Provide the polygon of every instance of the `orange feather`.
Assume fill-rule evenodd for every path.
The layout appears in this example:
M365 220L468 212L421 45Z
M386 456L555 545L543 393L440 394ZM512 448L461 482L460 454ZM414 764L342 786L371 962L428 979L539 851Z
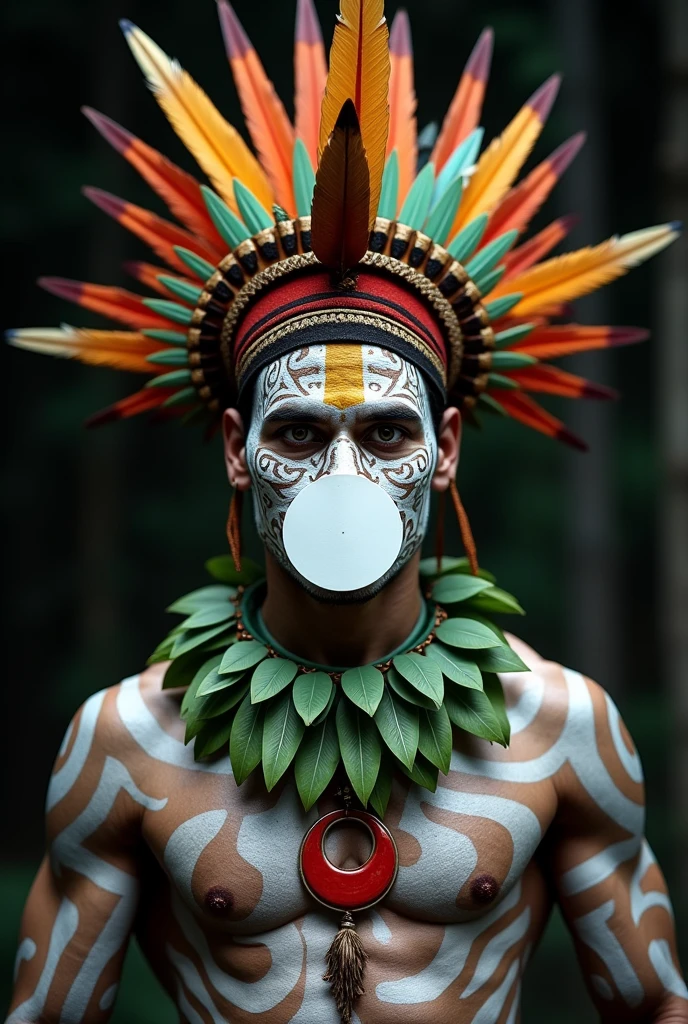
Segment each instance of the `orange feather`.
M273 201L273 193L264 171L237 130L223 118L205 93L187 72L171 59L144 33L129 21L121 23L127 42L151 89L174 129L205 172L223 199L237 213L232 179L237 178L270 210Z
M147 361L148 356L162 350L163 346L141 334L130 332L83 329L63 325L60 329L27 329L11 332L7 340L15 346L44 354L65 358L74 358L86 364L105 366L135 372L152 374L154 368Z
M50 293L139 330L158 328L169 329L169 322L155 313L144 304L141 296L120 288L75 281L54 277L43 277L38 279L39 286Z
M526 426L565 443L582 451L588 451L588 445L574 434L560 421L529 396L519 391L498 391L498 401L509 415Z
M312 212L312 248L319 261L342 276L359 262L367 251L369 238L369 206L370 194L369 171L355 108L351 100L346 100L327 146L322 152L314 189Z
M82 107L82 111L105 139L129 162L164 201L174 215L192 231L204 239L216 251L216 262L220 261L226 253L226 246L210 218L202 196L200 185L193 176L182 170L154 149L113 121L89 107Z
M493 45L494 34L491 28L486 28L481 34L469 58L432 153L431 159L438 174L456 148L479 124L487 82L489 76Z
M295 88L295 134L305 145L313 167L317 167L321 108L327 77L327 61L319 22L312 0L298 0L294 60Z
M521 386L525 391L538 392L576 399L585 397L589 398L608 399L617 398L618 394L612 389L591 382L581 377L551 366L537 364L516 370L509 371L505 374Z
M585 141L585 133L581 132L575 135L561 146L546 160L539 165L517 186L508 193L495 210L491 217L486 231L481 243L481 247L507 231L515 229L521 232L525 230L532 219L545 201L560 178L577 154Z
M501 261L507 269L502 281L507 281L526 270L552 251L568 234L579 220L574 214L556 220L523 244L507 253Z
M217 263L214 250L206 243L168 221L164 220L151 212L101 190L90 187L84 187L83 194L102 210L146 243L159 256L175 269L186 275L188 268L174 251L174 246L182 246L194 252L211 263Z
M414 70L410 26L407 11L398 10L391 27L390 38L390 53L391 69L389 91L390 123L387 145L387 157L396 148L399 164L399 195L402 201L407 195L416 176L417 156L417 124L415 114L417 102L414 84Z
M322 109L320 132L320 153L324 152L345 103L349 99L354 103L369 169L370 191L369 228L373 223L378 210L389 128L389 108L388 104L390 67L387 24L384 15L384 0L342 0L331 50L329 71Z
M191 285L197 286L198 282L170 273L167 268L161 268L141 261L129 261L123 264L125 270L133 277L146 287L162 295L167 299L172 298L176 302L182 305L189 305L175 293L171 291L157 279L161 274Z
M175 393L176 389L170 388L158 387L154 388L145 388L93 415L86 422L86 427L94 427L124 419L158 408L168 398Z
M649 331L638 328L618 328L603 326L583 326L575 324L537 327L525 340L514 345L512 349L540 359L552 359L579 352L626 345L648 340Z
M451 232L452 236L476 217L484 213L491 213L505 196L517 176L540 134L557 93L560 82L559 76L553 74L526 103L501 135L490 144L481 157L464 194Z
M294 132L283 105L266 73L260 60L228 0L218 0L218 11L227 54L249 132L274 191L276 202L291 214L296 213L292 181L292 167ZM250 188L250 183L243 181L245 185Z
M491 294L491 298L514 292L523 293L524 297L513 310L514 315L527 315L553 303L567 302L589 293L624 274L627 270L660 251L678 237L677 225L667 224L612 238L594 247L589 247L548 260L510 279L506 284L502 281Z

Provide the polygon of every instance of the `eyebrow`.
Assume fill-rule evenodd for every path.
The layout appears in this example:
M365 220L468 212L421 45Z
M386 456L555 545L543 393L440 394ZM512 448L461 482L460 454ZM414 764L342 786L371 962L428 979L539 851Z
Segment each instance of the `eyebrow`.
M285 401L283 405L267 413L262 421L266 424L291 421L313 422L338 416L340 410L332 406L295 399ZM356 414L357 421L365 423L383 420L394 420L421 423L422 419L420 412L413 409L408 404L392 401L385 401L363 405Z

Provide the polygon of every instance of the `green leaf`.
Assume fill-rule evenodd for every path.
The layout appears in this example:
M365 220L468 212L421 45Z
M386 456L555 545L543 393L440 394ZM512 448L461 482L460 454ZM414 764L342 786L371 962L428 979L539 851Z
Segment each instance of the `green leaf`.
M185 630L178 634L171 652L171 656L176 659L197 647L218 636L226 630L226 622L204 630L198 631L189 631Z
M401 772L417 784L432 792L436 791L438 779L438 768L430 763L421 753L418 753L416 760L411 769L407 768L398 758L396 762Z
M242 567L241 572L237 572L232 559L230 555L222 555L209 559L204 566L211 576L220 582L234 586L247 586L263 578L265 574L263 569L249 558L242 558Z
M260 662L254 672L251 681L251 698L255 704L269 699L279 693L292 682L298 670L297 665L290 660L279 658L269 658Z
M376 781L380 766L381 756L381 746L378 731L374 722L368 715L345 698L339 701L336 714L336 726L342 758L346 772L356 794L363 805L367 804Z
M531 671L528 667L510 646L502 646L493 649L476 653L476 661L481 671L494 673L501 672L514 672Z
M221 722L213 721L205 724L196 735L194 745L194 759L197 761L216 753L229 742L232 725L231 718Z
M481 614L472 610L467 607L464 611L462 608L462 614L464 617L480 623L487 629L494 633L502 645L508 646L508 642L504 633L495 623Z
M426 648L426 657L436 662L445 677L460 685L475 689L482 690L483 684L480 669L473 659L468 658L445 646L440 641L435 641Z
M150 666L159 662L165 661L170 659L172 649L176 639L176 633L172 632L165 637L148 658L146 664Z
M166 671L162 686L165 689L189 686L192 682L198 671L208 663L208 659L205 653L195 651L174 660Z
M342 674L341 682L342 690L352 702L372 717L375 713L380 703L384 690L384 678L381 672L373 666L369 665L358 668L349 669Z
M235 707L246 695L249 691L249 681L247 680L224 691L213 693L194 702L191 712L201 719L210 719L225 713Z
M444 576L435 583L432 589L432 599L442 604L451 604L469 600L482 592L491 588L492 584L488 581L476 576L460 574L452 574Z
M494 630L471 618L465 617L458 617L445 620L436 630L436 636L445 643L451 646L466 649L484 649L499 646L501 642L496 635Z
M514 596L507 592L494 586L492 589L476 596L470 603L470 607L475 608L476 610L490 613L495 612L509 614L517 614L524 615L525 611Z
M194 591L178 599L165 610L169 612L190 615L209 604L214 604L225 600L230 601L236 594L236 589L221 585L210 585Z
M195 662L198 667L191 680L182 701L180 708L180 717L184 720L189 712L195 701L196 693L201 683L214 664L214 659L212 658L199 662L198 658L194 658Z
M396 656L393 660L393 665L402 676L416 689L433 700L435 706L439 707L443 701L444 685L441 671L436 663L417 653Z
M487 696L481 691L448 684L445 695L445 704L450 720L457 726L472 734L490 741L503 742L502 730L498 719Z
M256 640L238 642L230 647L225 653L220 669L221 674L238 672L247 670L265 659L268 655L267 648Z
M240 786L261 761L264 717L264 706L252 704L250 694L247 694L237 712L233 722L230 737L230 758L235 781Z
M470 564L468 558L463 557L461 558L443 557L440 562L440 570L437 569L437 561L436 557L429 557L421 560L419 567L420 575L427 577L431 577L440 576L450 572L460 571L461 572L470 572Z
M245 674L244 672L239 672L229 675L220 675L219 670L223 655L218 655L213 660L215 663L203 679L197 691L197 696L202 697L222 690L232 686L243 678Z
M333 695L333 684L328 674L324 672L310 672L300 675L295 681L292 693L295 707L307 726L311 725L328 706Z
M419 731L419 716L418 709L394 697L389 689L385 689L383 696L375 716L375 722L388 748L409 768L413 765L418 747Z
M439 709L430 711L425 709L421 710L419 716L419 736L418 747L420 751L432 764L437 766L445 775L449 772L452 750L452 729L446 707L444 705Z
M313 723L313 725L319 725L328 715L334 703L338 699L339 691L336 686L333 686L326 707L316 719Z
M196 611L183 621L182 625L183 629L188 630L203 628L215 625L221 622L225 623L235 616L235 608L231 603L227 602L209 604L202 608Z
M484 689L499 723L502 735L502 740L505 747L509 746L511 731L510 724L506 710L505 698L502 684L497 675L493 673L486 673L484 676Z
M393 771L393 765L391 760L388 755L383 755L377 779L369 799L370 804L381 819L384 819L391 794Z
M402 698L410 703L423 708L435 708L436 704L434 700L414 688L398 673L394 667L390 667L386 675L386 679L389 686Z
M293 703L290 690L282 693L266 707L262 744L262 754L264 778L268 791L272 790L291 763L300 745L305 729L303 722L297 713Z
M340 753L334 716L330 716L319 725L308 728L295 760L295 780L305 810L309 811L318 799L331 780L339 762Z

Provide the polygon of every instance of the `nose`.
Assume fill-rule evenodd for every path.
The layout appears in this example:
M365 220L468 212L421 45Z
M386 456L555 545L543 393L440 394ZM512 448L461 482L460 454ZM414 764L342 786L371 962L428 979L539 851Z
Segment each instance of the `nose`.
M333 475L357 475L360 471L360 460L357 448L351 439L345 434L341 434L332 442L330 454L328 474Z

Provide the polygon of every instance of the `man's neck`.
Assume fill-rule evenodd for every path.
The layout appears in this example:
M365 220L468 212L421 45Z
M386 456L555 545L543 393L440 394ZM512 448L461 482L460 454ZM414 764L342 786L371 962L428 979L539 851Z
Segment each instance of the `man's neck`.
M266 627L278 643L296 656L323 665L356 666L374 663L399 647L412 632L419 618L422 600L418 580L418 563L421 555L417 553L390 583L368 601L358 604L334 604L321 602L307 592L266 552L267 595L261 612Z

